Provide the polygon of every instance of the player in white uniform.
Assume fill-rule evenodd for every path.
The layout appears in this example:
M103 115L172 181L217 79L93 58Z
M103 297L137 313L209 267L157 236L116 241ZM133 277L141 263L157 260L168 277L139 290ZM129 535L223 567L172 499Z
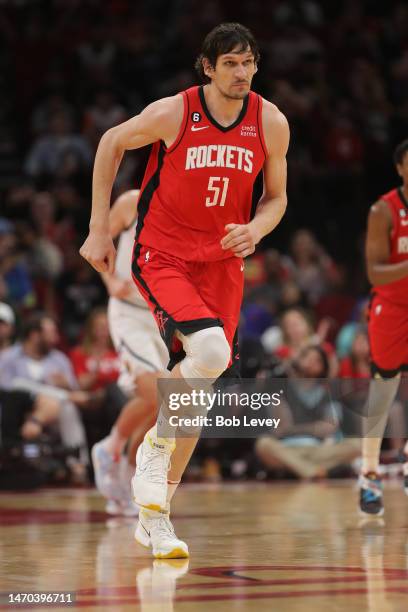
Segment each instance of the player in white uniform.
M108 315L110 332L116 350L120 358L121 369L118 385L125 395L132 399L126 404L109 436L93 446L92 454L97 488L108 500L106 509L108 513L132 515L137 513L137 509L133 504L131 497L130 480L134 470L135 453L146 432L156 419L157 404L155 392L155 381L157 374L166 368L168 357L167 349L161 338L153 317L131 277L131 261L137 217L138 190L130 190L119 196L110 210L109 223L110 232L113 239L119 236L114 274L101 273L109 294ZM129 439L127 458L122 454L124 447Z

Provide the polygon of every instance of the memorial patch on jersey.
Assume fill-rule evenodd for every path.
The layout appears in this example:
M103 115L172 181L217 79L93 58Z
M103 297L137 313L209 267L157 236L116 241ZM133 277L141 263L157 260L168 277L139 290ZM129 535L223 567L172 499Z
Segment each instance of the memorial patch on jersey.
M249 173L253 172L253 160L254 154L252 150L243 147L231 145L202 145L197 147L189 147L186 151L186 156L185 169L190 170L200 168L208 168L219 167L235 169Z

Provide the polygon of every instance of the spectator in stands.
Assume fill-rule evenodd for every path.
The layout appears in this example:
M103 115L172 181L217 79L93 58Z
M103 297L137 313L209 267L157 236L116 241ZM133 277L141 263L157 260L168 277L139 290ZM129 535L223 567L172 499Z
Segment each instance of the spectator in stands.
M31 130L34 136L37 137L46 134L49 127L52 116L58 113L64 113L72 122L74 119L74 112L72 107L68 102L62 93L54 92L51 93L35 107L31 117Z
M0 387L0 400L1 412L0 435L3 447L10 445L20 440L33 440L39 437L48 424L52 424L58 418L59 408L58 401L45 395L36 395L27 391L9 390Z
M103 89L96 92L93 105L86 109L84 115L84 123L83 132L95 150L102 135L109 129L114 126L125 121L127 116L125 108L117 102L113 93L108 89Z
M279 439L269 436L260 438L255 445L259 459L270 469L285 468L302 479L324 476L332 469L343 464L348 464L359 455L359 440L353 439L340 440L339 420L341 416L341 407L332 401L327 385L323 382L329 375L329 363L326 354L320 346L305 346L290 367L284 402L274 411L273 416L281 419L277 435Z
M26 321L22 333L22 341L1 352L0 360L0 385L6 389L18 389L29 390L35 393L42 393L59 400L58 426L61 439L66 447L76 447L81 449L81 464L76 465L77 473L84 472L83 467L87 462L87 455L85 431L77 408L74 402L86 405L89 398L82 392L77 392L78 384L69 359L61 352L55 348L59 339L59 335L55 321L47 315L41 314L34 314Z
M86 391L90 390L94 391L102 389L111 383L116 382L119 374L119 362L110 337L106 309L101 307L93 310L90 314L85 325L82 344L71 350L70 354L70 358L81 389Z
M352 343L350 355L344 358L340 361L339 372L339 378L370 378L370 351L367 332L365 328L361 327L355 330L355 334Z
M21 249L24 253L26 265L30 276L33 281L42 280L56 280L63 270L63 257L61 252L57 245L51 240L45 236L41 235L30 218L20 221L17 228Z
M315 331L311 315L305 310L298 307L287 309L282 315L280 323L283 336L283 343L275 349L275 354L284 364L289 365L291 361L296 360L301 350L306 346L314 346L321 345L328 357L330 366L329 372L332 377L337 373L337 360L333 346L325 341L326 327L323 323L319 329Z
M93 400L92 409L84 411L82 415L86 429L89 447L110 433L121 409L127 400L115 383L119 375L119 362L110 337L107 316L105 307L100 307L91 311L85 324L83 341L70 352L70 356L81 390L92 392Z
M52 116L48 133L34 141L26 160L26 170L29 175L36 178L47 177L54 175L63 178L69 178L74 179L85 172L89 172L92 161L92 154L89 145L82 135L74 132L70 117L61 111Z
M12 308L6 303L0 302L0 352L12 345L12 342L15 331L15 316Z
M308 301L312 304L316 303L321 296L327 291L328 279L335 265L311 232L305 229L302 229L295 232L291 241L291 254L293 265L293 275L296 282L301 289L307 295Z
M292 277L292 271L290 259L286 256L280 254L278 250L274 249L269 249L264 252L251 257L249 262L246 262L245 269L245 281L246 301L255 302L266 307L272 315L276 313L278 305L281 300L282 287ZM254 280L254 275L257 275L256 282Z
M4 218L0 218L0 298L9 301L14 305L24 307L32 307L34 304L34 295L31 280L26 265L17 248L17 240L14 226L11 222Z
M106 303L106 290L99 276L87 263L84 259L79 256L78 249L75 243L67 246L65 257L66 268L57 281L57 289L60 299L60 306L62 315L64 322L64 333L67 337L71 345L77 343L81 335L85 323L93 308Z
M289 280L282 284L280 294L280 300L278 306L280 312L284 311L290 308L297 307L305 309L309 307L308 301L306 296L297 283Z

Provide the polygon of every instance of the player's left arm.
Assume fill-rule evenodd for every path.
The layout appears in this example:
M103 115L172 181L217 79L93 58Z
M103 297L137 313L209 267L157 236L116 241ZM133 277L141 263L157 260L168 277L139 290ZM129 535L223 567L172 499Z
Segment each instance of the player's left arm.
M264 101L263 123L267 154L263 169L264 184L262 196L258 203L254 218L247 225L229 224L225 227L228 233L221 241L222 249L230 249L238 257L246 257L254 252L256 245L263 237L271 232L279 223L285 212L287 204L286 185L287 169L286 158L289 142L289 127L285 116L271 103Z

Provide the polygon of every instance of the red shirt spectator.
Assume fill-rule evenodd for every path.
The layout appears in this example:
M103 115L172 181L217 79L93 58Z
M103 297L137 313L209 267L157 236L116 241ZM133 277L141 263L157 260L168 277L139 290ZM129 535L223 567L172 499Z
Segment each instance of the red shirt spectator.
M81 345L73 349L70 353L70 358L81 387L84 388L83 381L92 381L88 384L84 383L88 390L94 391L103 387L117 380L119 373L119 363L117 353L113 350L108 350L96 357L87 353Z
M113 348L110 337L107 318L105 310L97 308L93 310L86 324L84 338L82 345L75 347L70 353L70 357L77 377L80 385L81 389L94 391L106 387L107 385L116 381L119 375L119 360L117 354Z
M340 363L339 374L340 378L370 378L370 358L368 338L366 330L361 330L356 333L353 341L350 356L343 358Z

